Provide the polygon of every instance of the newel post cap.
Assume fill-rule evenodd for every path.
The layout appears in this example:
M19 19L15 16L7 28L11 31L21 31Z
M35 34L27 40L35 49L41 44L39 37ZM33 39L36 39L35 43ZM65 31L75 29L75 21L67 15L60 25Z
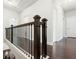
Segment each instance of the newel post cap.
M40 18L42 18L38 15L36 15L33 17L35 21L40 21Z

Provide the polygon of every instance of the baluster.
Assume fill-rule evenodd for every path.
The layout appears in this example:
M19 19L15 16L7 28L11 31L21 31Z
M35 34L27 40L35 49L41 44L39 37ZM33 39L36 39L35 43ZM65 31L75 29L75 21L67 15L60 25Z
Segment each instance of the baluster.
M32 59L32 23L31 25L31 59Z
M30 35L28 39L29 41L29 58L31 56L30 51L31 50L30 47ZM30 34L30 24L29 26L29 36ZM28 27L27 26L27 28L28 28Z
M11 43L13 43L13 25L11 25Z

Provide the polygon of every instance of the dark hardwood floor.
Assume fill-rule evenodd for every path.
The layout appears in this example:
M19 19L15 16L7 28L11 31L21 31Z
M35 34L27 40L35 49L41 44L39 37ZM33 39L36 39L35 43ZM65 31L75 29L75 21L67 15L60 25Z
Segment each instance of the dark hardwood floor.
M76 59L76 38L64 38L64 39L54 43L53 50L53 58L50 59Z
M61 40L53 43L55 45L51 46L53 45L47 45L47 53L50 57L50 59L76 59L76 38L65 38ZM29 39L23 38L17 38L21 40L18 42L18 44L19 46L23 48L23 49L29 53L30 53L29 46ZM34 42L32 40L32 54L34 57ZM25 41L25 45L24 43ZM30 40L30 42L31 42L31 41ZM24 44L24 45L23 46L23 44ZM41 51L40 50L40 52L41 52Z

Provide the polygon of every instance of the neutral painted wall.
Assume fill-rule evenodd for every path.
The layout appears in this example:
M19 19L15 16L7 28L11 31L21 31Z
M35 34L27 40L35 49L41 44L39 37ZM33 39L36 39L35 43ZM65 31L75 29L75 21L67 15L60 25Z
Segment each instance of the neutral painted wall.
M53 16L52 14L53 22L53 42L61 40L63 37L63 20L64 14L63 16L64 12L61 6L56 4L55 5L53 9Z
M73 10L71 9L76 8L75 5L75 0L70 1L68 0L54 0L56 1L51 0L54 2L54 6L52 10L53 10L53 14L52 12L53 16L52 14L53 22L53 42L58 41L63 38L64 34L63 36L64 31L63 26L64 28L64 23L63 25L64 21L63 23L64 15L64 11L69 10Z
M53 44L53 42L57 41L63 38L63 12L64 12L61 6L54 3L54 0L52 3L52 0L38 0L36 3L29 7L24 10L21 14L21 19L23 20L20 20L20 23L23 23L33 21L32 17L35 15L39 15L43 18L44 17L48 19L48 24L47 22L48 25L47 30L47 34L48 44ZM45 8L45 6L46 6L46 7Z
M64 15L65 14L64 18L65 24L65 36L70 37L76 37L76 10L74 9L69 11L65 11Z
M7 27L11 25L11 24L16 25L18 24L18 20L20 19L19 14L15 11L5 8L3 10L4 15L3 13L3 15L4 19L3 17L4 22L4 26ZM14 19L15 19L15 20L14 21Z
M52 0L38 0L38 1L29 7L25 9L24 10L20 15L20 17L18 17L18 14L12 11L7 10L6 8L7 13L4 14L4 19L6 19L9 21L6 22L7 21L3 22L8 24L6 25L12 24L10 23L17 24L17 22L20 24L22 23L26 23L29 22L34 21L33 18L34 15L40 15L43 19L44 17L48 19L48 23L46 24L48 24L47 31L47 37L49 45L51 41L51 45L53 40L53 42L56 41L57 41L63 38L63 20L64 14L63 16L64 11L60 5L56 3L55 4L53 0L53 3ZM20 18L19 21L11 21L10 19L10 21L8 19L12 18L13 17L14 17L18 19L19 18ZM12 12L14 13L12 15L11 11Z
M53 23L52 16L52 0L39 0L31 6L25 9L21 14L21 18L20 23L22 23L29 22L30 20L30 22L34 20L32 19L35 15L39 15L43 18L47 18L48 20L47 25L48 23L47 30L47 34L48 42L52 42L53 40L53 25L52 21Z
M16 25L18 24L18 20L20 19L19 14L15 11L5 8L3 10L3 22L4 26L3 24L4 30L3 28L4 32L3 30L4 34L4 39L5 37L5 28L10 27L11 24Z

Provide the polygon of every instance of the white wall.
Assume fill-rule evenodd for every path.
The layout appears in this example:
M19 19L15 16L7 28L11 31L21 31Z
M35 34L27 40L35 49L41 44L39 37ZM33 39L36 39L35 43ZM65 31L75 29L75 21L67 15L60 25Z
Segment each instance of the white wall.
M7 25L11 26L9 25L12 23L12 21L9 21L10 20L9 19L13 17L17 18L17 19L21 17L22 18L18 21L20 24L23 23L25 23L33 21L34 14L35 15L40 15L43 19L44 17L48 19L48 26L47 31L48 29L47 34L48 43L49 42L53 43L51 42L53 41L57 41L63 38L63 19L64 15L63 14L64 12L60 4L57 4L61 2L56 3L58 2L54 3L56 2L52 0L38 0L38 1L29 7L25 9L24 10L20 15L20 17L18 17L18 14L16 12L10 11L6 9L3 9L7 11L4 11L8 13L4 13L4 19L7 19L8 21L6 22L7 21L3 22L8 24ZM17 21L14 21L13 24L16 24L17 22ZM10 22L11 22L10 24L9 22Z
M21 18L20 23L25 23L26 22L33 21L33 19L32 19L35 15L39 15L43 18L47 18L48 20L47 25L48 23L47 32L48 36L47 34L48 42L52 42L53 40L53 25L52 21L53 23L52 16L52 0L39 0L31 6L25 9L21 14ZM25 20L25 18L26 18L26 19ZM29 19L28 20L28 18L29 18Z
M64 13L63 8L59 5L55 4L55 5L53 9L53 16L52 14L53 22L53 42L61 40L63 37L63 20L64 14L63 16Z
M69 0L56 0L54 4L53 11L52 11L53 13L52 13L53 15L52 15L52 18L53 18L53 42L61 40L64 37L64 34L63 33L64 33L64 28L65 26L64 26L64 17L65 15L64 15L64 11L70 10L70 11L76 8L75 6L75 0L69 1ZM69 16L70 14L75 15L75 12L66 12L66 15L67 17L66 17L67 19L71 19L72 18L75 19L75 16ZM73 31L72 35L71 33L67 35L71 35L71 36L73 35L73 36L75 36L75 23L76 23L74 19L73 22L75 22L73 25L70 25L71 27L74 26L73 28L73 30L70 30L72 32ZM67 32L69 32L69 28ZM68 14L69 14L69 15ZM72 24L72 23L71 23ZM68 24L69 25L69 24Z
M4 34L4 39L5 37L5 28L10 27L11 24L16 25L17 25L19 20L20 20L19 14L15 11L5 8L3 10L3 22L4 26L3 24L4 30L3 28L4 32L3 30Z
M43 19L44 17L48 19L47 25L48 23L47 31L47 35L48 43L50 43L51 41L51 45L53 40L53 42L56 41L57 41L63 38L63 19L64 15L62 14L64 14L64 10L62 8L60 4L60 2L56 2L55 4L55 1L51 0L38 0L38 1L29 7L25 9L24 10L20 15L20 17L19 17L17 13L10 10L4 9L4 13L5 11L4 16L4 21L5 19L4 23L8 25L4 25L6 26L9 25L9 27L11 23L8 22L13 22L8 20L14 17L17 19L20 18L21 16L21 19L19 21L14 21L13 24L16 24L18 22L21 24L21 23L25 23L33 21L33 19L31 19L35 16L33 15L40 15Z
M3 10L4 15L3 13L3 15L4 19L3 17L4 22L4 26L7 27L11 25L11 24L16 25L18 24L18 20L20 19L19 14L15 11L5 8ZM13 20L14 17L15 20Z
M76 10L74 9L70 11L65 11L64 15L65 13L65 19L64 17L65 23L65 36L70 37L76 37Z
M19 22L21 23L30 22L28 21L33 21L32 17L35 15L40 15L43 19L44 17L48 19L48 23L46 24L48 24L47 31L47 36L48 42L49 44L53 44L53 42L57 41L63 38L63 16L64 18L63 13L64 12L61 6L56 4L55 4L53 0L38 0L36 3L29 7L24 10L21 14L21 19L23 19ZM46 7L45 8L45 6L46 6Z

